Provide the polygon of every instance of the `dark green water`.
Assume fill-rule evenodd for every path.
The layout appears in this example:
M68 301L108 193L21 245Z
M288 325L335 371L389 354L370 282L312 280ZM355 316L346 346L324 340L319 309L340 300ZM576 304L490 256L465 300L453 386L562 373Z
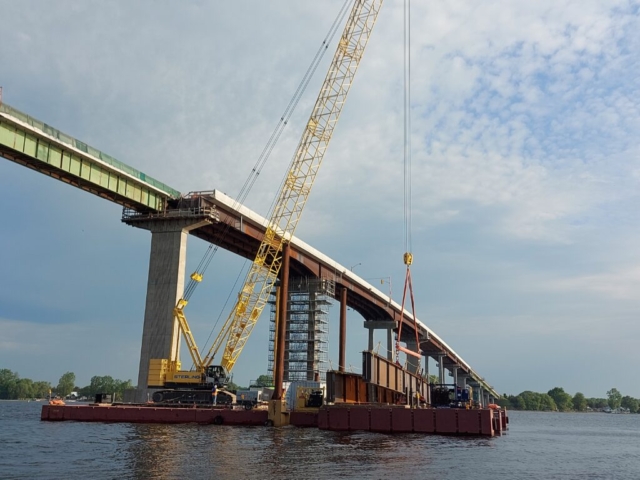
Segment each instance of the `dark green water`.
M510 412L510 429L507 435L495 439L408 435L385 435L362 432L354 433L323 432L315 429L179 425L144 425L60 422L40 422L39 417L41 404L36 402L0 402L0 479L58 478L127 479L207 479L310 479L323 478L388 479L399 478L444 480L449 479L479 480L492 479L640 479L640 415L570 414L526 412Z

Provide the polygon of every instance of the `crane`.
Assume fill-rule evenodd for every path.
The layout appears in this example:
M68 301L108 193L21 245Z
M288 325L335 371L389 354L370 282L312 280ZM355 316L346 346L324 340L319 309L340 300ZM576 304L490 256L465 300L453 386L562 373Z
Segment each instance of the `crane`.
M181 299L174 310L195 367L193 371L180 371L179 363L161 359L151 359L149 387L193 387L193 392L189 394L178 392L154 392L154 401L187 397L187 401L204 398L203 390L213 383L224 384L234 367L262 312L275 285L282 263L283 245L291 240L300 219L335 128L384 0L355 0L329 69L299 143L270 214L264 237L233 308L211 346L206 356L202 358L183 311L188 300ZM220 365L212 365L214 359L223 344L224 348ZM202 280L202 274L195 273L190 277L195 283Z
M210 363L222 345L225 344L221 364L229 373L233 368L266 304L277 279L282 263L283 244L290 241L293 236L343 107L382 4L383 0L356 0L354 4L330 67L319 94L271 214L265 235L235 305L205 359L205 364Z

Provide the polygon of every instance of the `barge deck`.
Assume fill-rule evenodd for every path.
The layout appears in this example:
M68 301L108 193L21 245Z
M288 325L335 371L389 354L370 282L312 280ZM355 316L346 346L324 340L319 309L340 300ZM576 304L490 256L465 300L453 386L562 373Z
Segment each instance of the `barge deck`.
M499 436L507 431L508 423L507 410L483 409L430 408L411 408L383 405L363 405L341 404L324 406L315 411L292 411L288 413L290 425L333 431L368 431L384 433L414 433L471 436ZM86 405L42 405L41 421L75 421L88 422L176 424L189 423L240 426L270 426L267 409L246 410L223 407L206 407L188 408L161 407L143 404L90 404Z

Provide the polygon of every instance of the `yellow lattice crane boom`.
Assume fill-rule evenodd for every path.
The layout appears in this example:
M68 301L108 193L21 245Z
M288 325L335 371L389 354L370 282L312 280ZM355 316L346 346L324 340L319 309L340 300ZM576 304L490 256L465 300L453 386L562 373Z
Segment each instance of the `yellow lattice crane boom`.
M225 345L221 362L222 367L228 372L232 370L266 304L277 279L282 263L282 252L284 243L289 241L293 236L353 81L354 77L384 0L355 0L340 41L312 112L274 206L263 240L234 307L204 360L204 365L210 365L221 346Z
M194 366L194 370L181 370L180 360L150 359L148 387L170 389L154 391L153 402L204 403L211 401L207 388L213 385L224 387L230 379L230 374L273 290L282 264L283 245L292 238L344 104L382 4L384 0L355 0L333 59L287 174L283 182L270 216L264 237L235 305L203 360L183 311L209 262L207 254L192 276L183 296L178 302L173 312L187 344ZM222 345L226 345L219 365L212 365L214 357ZM235 401L232 395L227 393L226 403Z

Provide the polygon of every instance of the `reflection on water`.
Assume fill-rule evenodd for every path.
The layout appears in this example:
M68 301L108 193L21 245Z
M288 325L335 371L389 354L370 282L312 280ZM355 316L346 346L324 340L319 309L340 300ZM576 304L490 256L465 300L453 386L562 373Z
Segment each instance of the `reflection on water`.
M379 478L406 476L417 479L525 479L536 478L589 479L593 478L640 479L640 415L562 414L512 412L509 434L498 439L411 435L388 435L365 432L328 432L315 429L216 426L212 425L157 425L39 422L40 405L26 402L0 402L0 478L23 479L38 477L163 479L194 478L236 479Z

